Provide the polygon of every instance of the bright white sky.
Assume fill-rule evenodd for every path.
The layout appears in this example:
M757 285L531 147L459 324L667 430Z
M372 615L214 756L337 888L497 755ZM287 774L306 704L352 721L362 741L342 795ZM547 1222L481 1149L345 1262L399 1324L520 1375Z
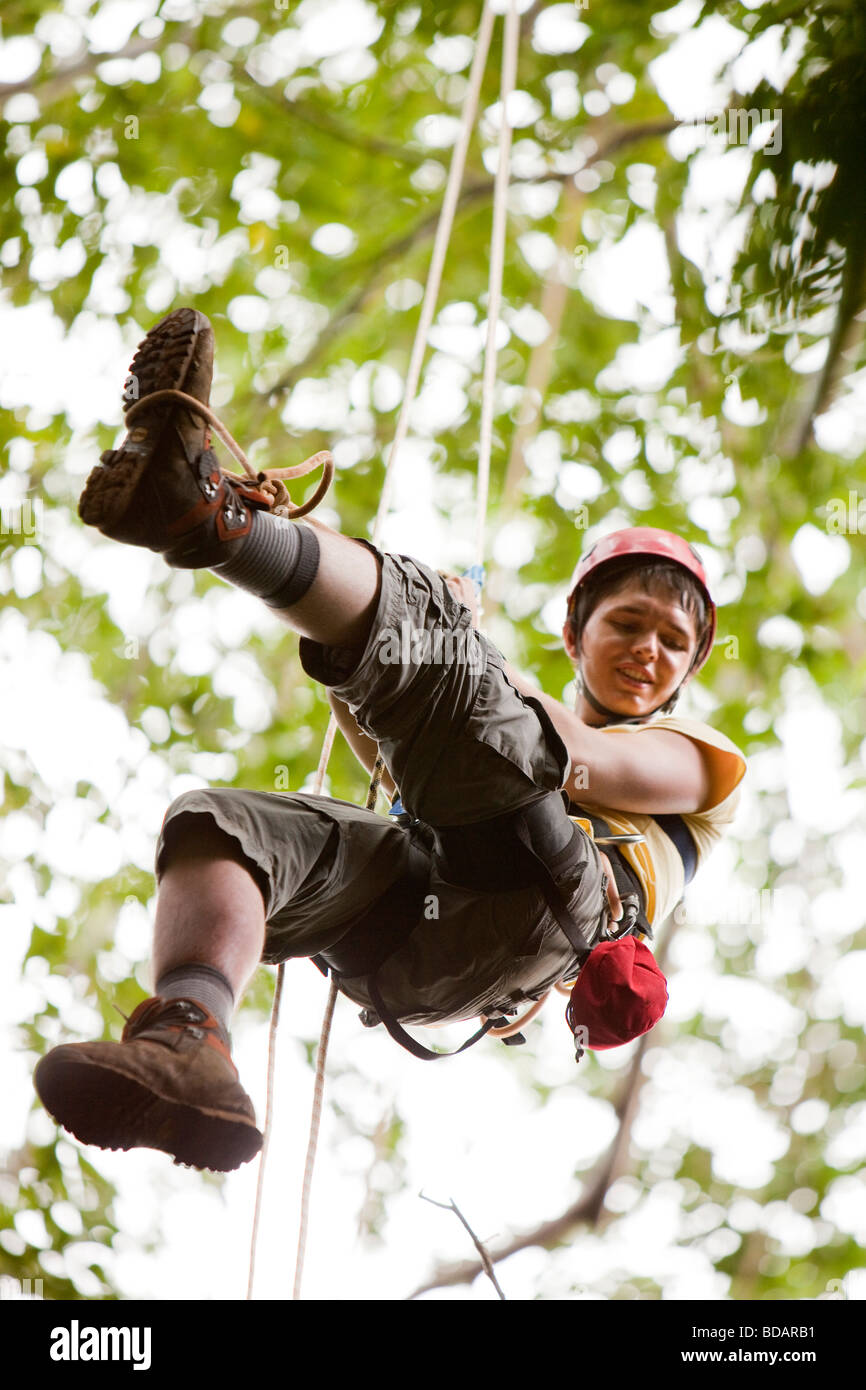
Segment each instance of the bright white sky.
M688 922L676 941L664 1041L699 1007L720 1020L722 1049L709 1040L649 1054L649 1095L633 1140L655 1156L657 1185L640 1204L631 1179L616 1183L609 1205L626 1216L612 1236L583 1235L554 1255L527 1251L499 1271L509 1298L556 1297L570 1279L596 1294L623 1274L659 1279L667 1298L724 1299L728 1283L710 1265L728 1239L705 1209L697 1232L666 1166L680 1133L710 1149L718 1176L758 1193L787 1146L787 1135L731 1077L747 1065L777 1059L782 1085L796 1086L798 1016L775 992L773 982L852 929L848 904L864 900L863 794L848 789L837 720L793 672L780 747L755 758L738 829L744 840L760 825L755 799L758 788L786 789L792 814L774 830L771 851L777 863L795 863L810 832L837 826L844 887L810 901L794 890L765 914L754 978L723 977L703 927L731 897L732 849L721 848L688 898ZM557 1001L532 1029L529 1056L513 1051L509 1068L489 1045L439 1068L424 1068L381 1033L361 1030L353 1007L341 1000L332 1041L327 1095L373 1128L392 1107L407 1118L408 1191L390 1203L385 1247L365 1248L354 1235L373 1149L363 1137L346 1142L326 1102L305 1283L307 1298L400 1299L442 1259L473 1255L456 1219L417 1198L454 1199L482 1239L559 1213L576 1195L573 1167L588 1168L614 1132L612 1109L584 1092ZM0 616L0 711L10 758L25 749L56 801L42 846L55 877L49 898L40 898L24 863L9 875L15 905L0 907L0 970L11 985L0 999L0 1023L10 1030L44 993L60 1007L63 1038L93 1036L101 1021L64 980L20 967L33 922L49 927L78 900L73 878L98 879L130 862L147 868L165 804L184 787L234 776L233 755L202 756L193 777L176 778L149 745L161 737L160 711L152 711L145 735L107 705L83 658L63 653L49 634L29 632L12 604ZM128 1296L170 1299L244 1296L256 1166L229 1177L221 1194L166 1159L140 1154L100 1156L99 1165L119 1186L118 1218L130 1240L113 1265ZM65 337L45 298L17 310L0 300L0 406L29 406L31 426L63 409L76 434L67 466L82 479L93 463L85 436L97 420L121 423L119 381L143 329L112 318L126 308L108 268L73 332ZM463 533L431 524L435 433L463 412L467 382L480 363L485 327L468 304L443 306L430 340L436 354L416 408L386 542L436 563L456 563L469 551L473 517L466 497ZM327 985L308 962L288 967L258 1290L261 1298L289 1297L312 1086L297 1040L318 1036ZM647 309L656 328L609 367L646 389L666 379L679 350L661 238L648 218L618 243L600 234L583 268L582 287L602 312L628 319ZM193 601L187 575L177 575L173 623L150 650L191 674L211 669L226 637L235 654L220 663L222 689L237 699L241 767L243 731L264 727L277 715L272 696L243 650L245 638L274 622L251 599L226 589ZM155 618L147 587L161 570L158 558L98 541L70 519L63 500L39 516L52 556L97 593L108 587L110 615L128 637L150 638ZM270 60L284 76L312 58L326 58L331 78L350 83L364 74L379 21L365 0L305 0ZM721 55L733 57L740 39L720 18L691 33L698 0L686 0L663 21L682 35L652 74L673 112L688 118L717 108L725 95L711 80ZM344 431L341 467L362 455L365 414L395 405L403 385L393 372L368 364L341 383L300 382L285 419ZM119 181L114 191L128 242L151 238L155 217L163 227L165 281L152 287L154 316L233 247L204 249L165 200L140 198ZM695 165L683 233L690 251L725 279L736 245L716 234L743 178L742 151L708 148ZM739 1231L763 1226L794 1256L821 1238L823 1215L789 1202L760 1207L744 1195L733 1218ZM32 1092L25 1060L12 1053L0 1122L0 1149L49 1138L54 1129L41 1111L27 1120ZM807 589L820 594L850 561L846 541L804 526L793 552ZM865 1023L866 952L857 954L825 979L818 1016ZM110 0L84 28L90 45L110 53L156 5ZM118 980L147 957L150 924L140 908L125 908L105 974ZM265 160L236 180L240 221L290 215L270 188L275 174ZM260 1117L264 1114L266 1028L241 1020L235 1055ZM821 443L854 454L866 443L866 412L857 396L821 421ZM565 3L545 12L537 40L551 52L574 53L588 32ZM579 499L594 496L591 470L560 458L543 436L536 443L532 472L553 472ZM65 16L45 16L36 29L60 61L77 50L83 2L68 0ZM866 1241L866 1188L843 1176L826 1215ZM267 276L227 310L239 327L260 328L278 312ZM36 845L38 831L25 810L0 821L0 855L18 862ZM40 552L33 547L0 569L6 590L24 598L41 583ZM38 61L38 44L25 37L0 46L0 81L28 74ZM98 824L74 790L82 776L99 787L124 820L122 834ZM866 1112L835 1138L841 1166L866 1158ZM744 81L785 66L769 37L740 62ZM0 482L0 508L18 506L28 450L21 447ZM351 249L351 231L332 224L318 232L313 251L338 257ZM435 55L445 72L465 71L472 49L457 35ZM806 1134L826 1123L820 1103L805 1102L794 1111L793 1125ZM77 268L46 246L42 267L44 287ZM507 315L501 337L539 335L537 315ZM515 522L508 537L511 557L533 547L532 529ZM231 95L213 92L208 114L218 126L231 120ZM407 312L417 304L422 287L408 280L389 291ZM519 1078L531 1074L556 1089L541 1108ZM795 651L799 632L782 618L767 639ZM481 1280L442 1298L495 1299L493 1287ZM21 1214L19 1238L43 1245L37 1214ZM155 1257L135 1248L157 1221L164 1241ZM526 238L526 258L543 269L547 237ZM625 1073L632 1050L598 1055L604 1068ZM635 176L635 200L652 196L651 169ZM519 128L537 117L518 96L512 114ZM89 177L81 170L70 192L87 203ZM454 139L441 125L428 128L431 148ZM806 786L800 754L805 737L814 751ZM71 1203L55 1216L75 1231L78 1216ZM610 100L628 100L628 89L611 81ZM690 1248L675 1246L683 1234L702 1235ZM749 407L732 394L730 412ZM195 7L177 0L178 18Z

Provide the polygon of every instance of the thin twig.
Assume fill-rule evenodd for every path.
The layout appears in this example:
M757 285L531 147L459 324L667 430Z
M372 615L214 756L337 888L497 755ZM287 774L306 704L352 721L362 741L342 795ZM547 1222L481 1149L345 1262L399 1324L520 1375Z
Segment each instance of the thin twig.
M646 1077L643 1067L643 1060L652 1035L646 1034L641 1037L615 1108L619 1121L617 1131L610 1145L596 1166L579 1198L558 1216L540 1223L532 1229L514 1237L499 1249L484 1253L491 1262L497 1263L527 1248L551 1249L565 1240L576 1229L581 1226L596 1227L604 1214L604 1199L613 1182L621 1175L626 1166L631 1132L639 1107L640 1096ZM481 1262L467 1261L435 1269L429 1278L407 1295L409 1302L434 1289L472 1283L485 1268L483 1258ZM660 967L664 967L671 940L679 926L674 916L667 920L665 933L660 938L656 958Z
M488 1253L485 1246L478 1238L452 1198L447 1204L438 1202L422 1193L419 1194L421 1199L443 1209L453 1211L469 1234L479 1253L483 1271L489 1278L493 1284L500 1299L506 1302L506 1297L498 1282Z

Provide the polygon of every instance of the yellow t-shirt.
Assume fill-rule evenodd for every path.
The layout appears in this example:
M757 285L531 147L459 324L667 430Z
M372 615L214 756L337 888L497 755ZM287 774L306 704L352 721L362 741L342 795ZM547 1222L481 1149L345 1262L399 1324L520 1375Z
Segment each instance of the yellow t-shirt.
M739 785L746 771L746 761L739 749L726 737L701 722L670 715L654 719L645 724L609 725L600 731L610 735L638 735L645 730L667 730L681 734L702 745L711 770L711 788L708 804L698 812L682 814L682 819L694 841L699 867L722 836L724 830L734 820L739 800ZM621 811L586 801L587 807L609 824L613 833L641 833L646 841L642 844L620 846L621 851L635 870L643 886L648 920L653 927L660 925L681 899L684 887L683 863L672 840L650 815Z

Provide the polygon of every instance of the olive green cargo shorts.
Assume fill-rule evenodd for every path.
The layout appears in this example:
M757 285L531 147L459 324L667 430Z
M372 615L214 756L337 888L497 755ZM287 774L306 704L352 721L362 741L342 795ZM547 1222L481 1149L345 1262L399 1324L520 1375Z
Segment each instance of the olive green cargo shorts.
M510 1007L537 996L575 965L575 957L536 886L504 892L477 892L444 880L435 853L419 837L386 817L328 797L215 789L186 792L168 810L157 850L158 875L198 817L205 815L236 842L263 891L268 931L262 960L273 962L330 951L392 883L410 870L425 875L425 911L405 945L380 969L379 983L386 1002L403 1022L434 1022ZM562 786L567 776L567 752L542 708L519 694L504 675L501 655L472 625L471 614L437 573L407 557L385 553L377 613L364 652L326 648L302 638L299 653L306 673L328 685L352 710L361 728L377 741L409 815L437 828L470 824L517 809ZM603 891L598 855L588 841L588 873L562 885L575 901L595 894L601 912ZM343 983L344 992L365 1006L370 1005L361 977Z

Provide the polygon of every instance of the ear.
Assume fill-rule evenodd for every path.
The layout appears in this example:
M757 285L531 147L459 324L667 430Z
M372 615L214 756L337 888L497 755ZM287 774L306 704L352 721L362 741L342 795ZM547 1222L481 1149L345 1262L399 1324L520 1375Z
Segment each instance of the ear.
M571 614L569 614L562 629L563 642L567 653L572 662L576 663L579 659L579 646L576 640L574 622Z

